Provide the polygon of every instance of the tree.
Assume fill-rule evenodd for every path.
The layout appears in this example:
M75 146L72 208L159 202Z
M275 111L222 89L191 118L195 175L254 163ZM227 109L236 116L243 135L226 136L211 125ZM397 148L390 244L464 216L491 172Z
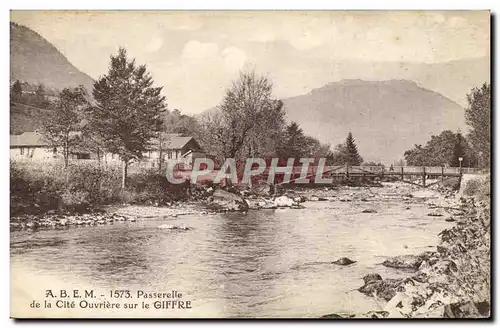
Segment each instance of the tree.
M357 146L351 132L350 131L346 139L345 146L346 163L349 165L354 166L360 166L363 161L362 157L360 156L358 151Z
M11 100L12 101L17 102L21 102L22 100L22 88L21 84L19 80L16 80L13 85L12 85L10 94Z
M175 109L172 111L166 113L165 117L165 132L170 133L178 133L182 135L189 136L196 135L198 127L198 123L195 117L188 115L182 114L179 109Z
M404 155L408 165L411 166L437 166L448 165L456 167L459 166L458 158L460 157L464 158L462 165L465 166L473 166L475 163L475 157L469 146L467 141L460 132L454 133L450 130L446 130L437 135L432 135L430 139L425 146L417 145L412 149L405 152Z
M305 135L306 145L306 151L305 156L306 156L317 159L322 158L326 158L327 162L327 164L330 164L329 160L330 161L332 157L332 153L330 147L330 145L326 144L322 144L319 140L313 137Z
M457 167L466 163L467 161L466 157L467 149L467 142L460 132L456 134L452 157L450 161L450 165L453 167ZM459 158L462 158L463 162L464 163L460 163Z
M225 123L226 145L223 152L224 157L235 158L245 145L245 142L251 131L255 127L264 120L265 114L274 108L283 106L280 102L272 99L272 84L265 76L258 76L253 70L240 72L239 78L233 82L231 87L227 89L223 101L219 107L223 115L223 122Z
M266 77L258 75L253 71L241 71L238 77L226 91L221 104L215 109L209 111L200 117L200 123L205 147L215 155L219 161L229 158L242 159L248 156L252 157L275 153L282 138L285 124L283 106L282 102L272 98L272 82Z
M336 145L331 156L331 162L330 160L331 165L344 165L347 161L347 156L346 147L345 143L340 144Z
M308 141L299 125L295 122L291 122L286 128L284 142L281 148L280 153L280 157L285 159L292 158L300 158L306 156L308 153Z
M415 144L413 149L408 150L404 152L404 157L406 161L406 163L410 166L423 166L428 165L426 161L430 158L427 154L427 149L423 147L423 146L419 144Z
M471 93L467 95L468 105L465 111L465 116L466 122L471 129L468 138L472 146L479 155L480 153L481 166L486 167L490 166L491 132L491 85L484 83L481 87L472 89Z
M88 104L86 97L86 92L83 86L75 88L65 88L59 95L59 99L51 104L49 110L43 112L40 118L41 124L41 134L55 147L62 147L64 160L64 166L67 167L70 153L72 148L76 146L80 141L80 136L78 132L80 131L82 119L82 111Z
M135 59L128 60L125 48L119 48L117 56L111 56L110 66L107 74L101 77L94 83L93 95L97 104L89 110L90 126L91 130L102 139L104 149L112 153L118 155L123 164L122 181L122 188L126 187L128 165L134 160L141 159L144 153L150 149L151 141L161 129L164 118L165 106L165 97L161 95L162 87L153 87L153 80L145 65L136 65Z
M45 98L45 89L43 85L39 84L36 89L35 94L29 97L28 102L32 105L41 108L46 108L50 106L50 102Z
M278 153L280 148L286 137L285 132L286 123L285 118L285 114L282 101L278 100L272 100L272 106L267 108L263 108L258 116L258 120L250 130L242 148L242 154L245 154L249 157L275 157Z

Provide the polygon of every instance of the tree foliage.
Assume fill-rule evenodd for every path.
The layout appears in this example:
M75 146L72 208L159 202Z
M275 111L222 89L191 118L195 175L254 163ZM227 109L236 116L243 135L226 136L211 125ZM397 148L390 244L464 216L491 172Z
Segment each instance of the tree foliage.
M96 104L89 112L90 129L102 140L104 148L109 152L118 155L123 163L122 188L126 186L127 166L131 161L142 158L144 152L148 151L152 139L157 136L162 127L165 104L165 97L161 95L162 87L153 87L153 80L145 65L137 65L134 59L128 60L125 48L120 48L116 56L112 56L108 73L100 78L94 83L93 94Z
M474 152L469 145L467 141L460 132L454 133L448 129L437 135L432 135L430 139L425 146L417 145L412 149L405 152L404 154L407 165L412 166L459 166L458 158L461 157L463 158L462 166L470 167L475 165L476 161Z
M307 139L303 131L300 127L296 122L291 122L286 128L284 141L279 152L280 157L285 159L290 158L300 158L308 155L308 145L312 141Z
M82 116L85 109L89 105L86 96L86 89L82 86L75 88L66 88L59 94L59 98L51 104L49 110L43 112L40 118L42 135L55 147L61 147L63 151L64 162L66 168L68 165L68 161L71 150L81 142L81 137L77 132L81 130L82 122Z
M333 165L344 165L346 164L352 166L358 166L363 163L363 159L360 155L356 145L355 140L350 131L344 143L339 144L335 147L333 152L329 155L329 162Z
M22 88L21 84L19 80L16 80L12 86L10 91L10 95L11 101L17 102L21 102L22 100L23 95L22 94Z
M266 77L260 76L253 71L241 71L239 76L226 91L221 104L215 109L209 111L200 117L201 134L205 135L203 145L220 160L227 158L237 158L263 156L276 153L277 147L283 136L285 122L282 102L272 97L272 82Z
M11 87L10 92L10 99L12 102L21 103L27 105L45 109L50 106L50 101L47 100L46 97L47 92L42 84L39 84L36 86L31 85L26 82L22 83L17 79ZM49 93L53 94L53 90Z
M351 132L349 132L347 138L346 136L345 148L345 152L346 162L348 165L355 166L360 166L363 161L363 160L358 151L357 145L356 145L354 137L353 137Z
M479 88L472 89L471 93L467 95L468 105L465 111L465 119L470 128L470 132L468 136L469 141L472 146L481 157L481 166L486 167L490 166L491 134L491 85L485 83Z

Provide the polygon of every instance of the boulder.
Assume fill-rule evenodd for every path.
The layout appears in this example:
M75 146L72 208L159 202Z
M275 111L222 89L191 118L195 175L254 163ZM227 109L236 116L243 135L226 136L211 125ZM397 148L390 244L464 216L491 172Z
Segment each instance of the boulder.
M376 279L378 280L373 280L369 281L363 286L357 289L358 291L366 295L370 296L374 296L374 295L387 301L391 300L395 296L398 291L403 291L405 290L398 288L405 283L405 279L390 279L380 280Z
M474 303L470 301L465 301L467 302L462 302L449 304L445 305L444 309L443 318L476 318L479 316L488 317L490 314L490 306L488 302L484 302Z
M255 186L254 184L250 190L250 194L257 196L270 196L274 194L275 193L275 189L273 185L267 184L256 184Z
M428 213L427 215L433 217L439 217L443 216L443 214L438 212L430 212L432 213Z
M381 276L377 273L371 273L366 275L362 278L365 284L367 284L369 282L375 281L379 281L383 280Z
M317 195L313 195L308 199L311 201L327 201L328 199L323 197L315 196Z
M424 259L421 255L399 255L401 256L397 256L390 258L389 258L382 263L383 266L390 267L400 269L410 269L417 270L421 264Z
M167 224L162 225L158 226L159 229L176 230L180 230L185 231L192 230L193 228L186 226L183 225L179 226Z
M293 198L294 202L298 203L302 203L306 201L307 200L306 197L302 196L298 196Z
M277 197L274 201L274 206L279 207L288 207L297 206L298 204L292 199L286 196L279 196L281 197Z
M358 261L354 261L346 257L342 257L337 260L331 263L335 264L345 266L352 264L357 262Z
M406 315L412 312L412 305L413 299L405 293L401 292L397 292L388 302L384 308L384 310L396 316L400 314Z
M329 314L321 316L322 319L343 319L348 318L351 316L343 314L345 315L343 315L332 313L333 314Z
M209 207L214 210L221 211L248 211L249 207L245 199L238 195L221 189L217 189L213 194L210 200Z

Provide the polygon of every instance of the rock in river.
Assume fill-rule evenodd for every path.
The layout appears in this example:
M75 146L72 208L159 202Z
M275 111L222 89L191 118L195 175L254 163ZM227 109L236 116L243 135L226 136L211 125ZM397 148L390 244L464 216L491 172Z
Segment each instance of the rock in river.
M192 230L192 228L187 226L182 225L180 226L172 225L168 224L164 224L157 227L160 229L177 230L181 230L185 231Z
M357 262L346 257L342 257L337 260L331 263L344 266L346 266Z
M433 212L426 214L429 216L435 217L439 217L443 216L443 214L438 212Z
M396 294L404 284L406 281L403 279L388 279L382 280L381 276L377 274L370 274L363 277L364 282L365 280L365 285L359 288L358 291L366 295L371 296L377 295L375 296L382 298L387 301L391 300Z
M382 265L389 267L401 269L410 269L417 270L424 259L419 255L399 255L401 256L396 256L388 259L383 262Z
M367 282L382 280L382 277L377 273L371 273L366 275L362 278L365 284L369 283Z
M214 210L223 211L247 211L249 208L248 203L240 196L221 189L217 189L212 196L212 201L208 206Z
M277 197L274 201L274 205L277 207L290 207L298 205L294 200L286 196L279 196L281 197Z

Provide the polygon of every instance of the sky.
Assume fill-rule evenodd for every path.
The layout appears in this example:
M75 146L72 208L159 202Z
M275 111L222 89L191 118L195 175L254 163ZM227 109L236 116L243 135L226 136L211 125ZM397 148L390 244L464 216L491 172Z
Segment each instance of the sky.
M72 64L95 79L108 72L109 56L116 53L119 46L125 47L130 57L135 57L138 64L146 64L158 86L162 86L170 109L177 108L187 113L194 114L215 106L221 102L225 90L238 75L239 70L252 68L268 77L274 82L274 97L282 98L304 94L328 81L332 82L340 79L325 68L347 61L400 62L434 63L489 56L490 51L489 12L455 11L408 12L318 11L245 12L195 11L188 12L124 11L107 12L11 11L11 20L34 30L58 48Z

